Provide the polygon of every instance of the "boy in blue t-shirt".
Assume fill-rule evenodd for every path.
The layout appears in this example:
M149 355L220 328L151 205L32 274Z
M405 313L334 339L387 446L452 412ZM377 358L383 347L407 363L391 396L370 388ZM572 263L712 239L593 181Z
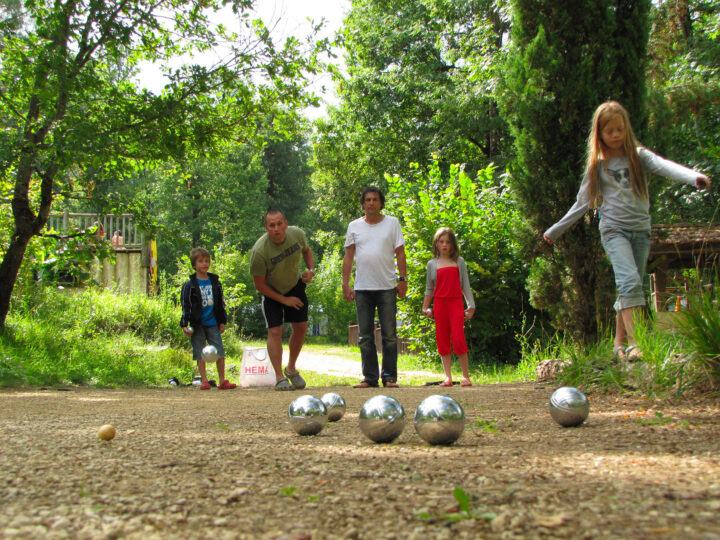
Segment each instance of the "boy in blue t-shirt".
M180 325L184 333L190 337L193 350L193 357L198 365L198 369L201 379L200 390L209 390L210 386L206 373L206 361L203 360L202 351L206 342L216 347L218 355L217 362L218 377L221 382L217 387L221 390L233 389L237 386L225 379L225 356L221 334L224 332L227 319L222 288L218 276L208 272L210 265L210 254L205 248L194 248L190 254L191 263L196 272L183 286L181 293L182 316Z

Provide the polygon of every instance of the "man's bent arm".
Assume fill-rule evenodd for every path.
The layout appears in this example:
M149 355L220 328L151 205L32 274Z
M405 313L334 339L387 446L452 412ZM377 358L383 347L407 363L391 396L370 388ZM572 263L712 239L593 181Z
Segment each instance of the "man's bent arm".
M399 276L406 277L407 273L406 260L406 255L404 245L402 245L395 249L395 253L397 262L398 272Z
M302 251L302 255L305 263L308 270L315 271L314 257L309 247L305 247Z

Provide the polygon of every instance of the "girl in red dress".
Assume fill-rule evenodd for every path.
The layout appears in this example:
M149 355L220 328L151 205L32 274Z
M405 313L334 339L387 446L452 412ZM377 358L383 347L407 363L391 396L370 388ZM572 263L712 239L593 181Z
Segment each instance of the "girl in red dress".
M464 321L471 319L475 311L475 305L469 281L466 263L459 253L456 237L451 228L443 227L436 232L433 243L433 250L435 257L427 264L427 282L424 302L422 309L426 317L435 319L436 341L446 378L439 386L448 387L453 385L451 370L451 348L458 357L463 375L462 386L471 386L468 367L468 349L464 333ZM463 296L468 305L464 311ZM429 308L432 301L433 309Z

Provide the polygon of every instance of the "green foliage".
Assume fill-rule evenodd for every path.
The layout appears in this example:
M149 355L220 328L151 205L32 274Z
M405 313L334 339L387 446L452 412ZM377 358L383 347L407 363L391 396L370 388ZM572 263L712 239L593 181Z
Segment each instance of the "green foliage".
M174 158L188 161L211 153L227 140L256 140L257 127L273 112L275 125L284 130L297 115L296 110L316 100L306 94L305 77L322 69L317 54L327 48L327 41L307 45L291 38L279 47L264 24L245 15L253 5L248 0L240 0L229 5L239 29L236 34L210 22L209 14L227 5L222 1L177 0L114 2L98 4L86 0L70 3L42 1L25 2L23 14L31 24L3 27L0 38L3 60L0 66L0 117L7 128L0 133L0 178L3 184L3 205L13 204L14 231L0 266L0 326L4 324L16 278L29 241L43 229L56 195L88 198L99 180L128 177L148 163ZM132 78L140 63L153 61L164 70L169 82L159 95L139 87ZM173 59L218 47L222 42L224 60L212 66L173 63Z
M500 361L514 363L519 359L520 346L517 338L523 331L524 314L530 310L526 302L524 287L526 268L517 256L517 244L512 240L520 219L507 190L493 182L493 167L480 170L475 180L453 165L444 178L438 164L434 163L426 174L417 165L411 178L387 177L391 187L387 202L387 212L397 216L403 223L409 280L407 300L399 304L401 317L405 323L400 332L420 345L423 355L429 359L434 357L435 347L434 330L420 311L425 293L426 264L432 257L432 242L435 231L442 226L450 226L457 235L460 252L467 264L476 305L476 311L467 335L471 358L476 362Z
M13 311L6 328L0 337L0 386L14 385L95 384L101 386L163 384L173 375L187 381L191 379L194 367L188 341L180 331L178 325L180 315L178 307L166 301L149 298L143 295L119 295L90 289L71 292L49 288L38 287L32 294L25 294L21 305Z
M717 300L709 291L699 292L688 293L688 309L682 313L680 320L680 326L683 335L688 345L688 350L693 354L692 359L701 371L707 374L710 385L716 388L720 387L720 312Z
M668 1L655 2L652 12L653 30L650 39L650 56L652 60L648 70L650 123L647 143L656 151L675 161L685 164L714 178L720 176L720 33L720 8L717 3L705 0L693 0L680 3ZM656 222L668 223L681 222L706 222L716 219L720 200L717 190L697 191L690 187L674 183L662 182L651 184L655 201L653 217Z
M316 265L316 274L307 289L311 322L318 322L326 335L333 339L341 342L347 340L348 332L348 327L356 318L354 303L349 302L344 298L342 290L342 263L343 259L342 238L331 234L325 234L323 243L328 246L325 250L321 262Z
M559 328L571 328L577 338L591 343L598 334L598 314L606 311L603 290L613 286L607 278L595 223L582 220L556 244L551 258L537 248L541 233L563 216L575 201L583 170L585 141L593 111L603 101L614 99L627 104L635 125L641 128L644 117L644 72L648 22L646 17L651 1L596 0L588 2L558 4L555 0L516 0L513 4L512 34L501 97L501 110L514 138L517 156L509 182L531 234L525 237L526 249L535 256L544 255L555 268L547 271L548 275L563 276L563 297L569 308L569 317L558 308L554 310L554 315L567 317L557 322ZM537 280L533 285L557 288L557 283ZM550 293L539 291L533 295L549 297Z
M346 221L357 212L357 197L364 185L377 184L384 189L384 174L408 176L412 163L419 163L423 169L436 159L446 166L452 163L464 163L469 174L493 162L503 170L508 151L507 126L498 113L493 93L499 77L502 37L509 30L504 1L464 0L441 2L433 0L398 0L388 1L361 0L353 2L339 40L345 51L347 75L335 77L341 104L329 109L329 120L318 122L316 144L317 170L313 178L320 201L316 208L326 216L338 215Z

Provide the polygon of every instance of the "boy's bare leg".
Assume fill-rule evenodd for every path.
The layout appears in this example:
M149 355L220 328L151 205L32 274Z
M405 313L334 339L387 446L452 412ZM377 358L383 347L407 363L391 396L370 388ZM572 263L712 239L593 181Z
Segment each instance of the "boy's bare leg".
M441 355L442 364L446 377L446 382L452 382L451 365L451 354L447 355Z
M225 359L224 357L220 358L220 356L217 361L217 367L218 375L219 379L218 384L222 384L222 383L225 379Z
M198 361L197 363L198 367L199 375L200 373L202 383L204 383L208 382L207 376L206 373L206 362L202 361Z
M281 380L284 376L282 372L282 325L274 327L268 329L268 335L267 344L268 354L276 376L276 381Z
M289 341L289 359L287 368L288 374L294 374L297 370L295 366L305 340L307 329L307 322L302 322L298 323L292 323L292 327L293 331Z

